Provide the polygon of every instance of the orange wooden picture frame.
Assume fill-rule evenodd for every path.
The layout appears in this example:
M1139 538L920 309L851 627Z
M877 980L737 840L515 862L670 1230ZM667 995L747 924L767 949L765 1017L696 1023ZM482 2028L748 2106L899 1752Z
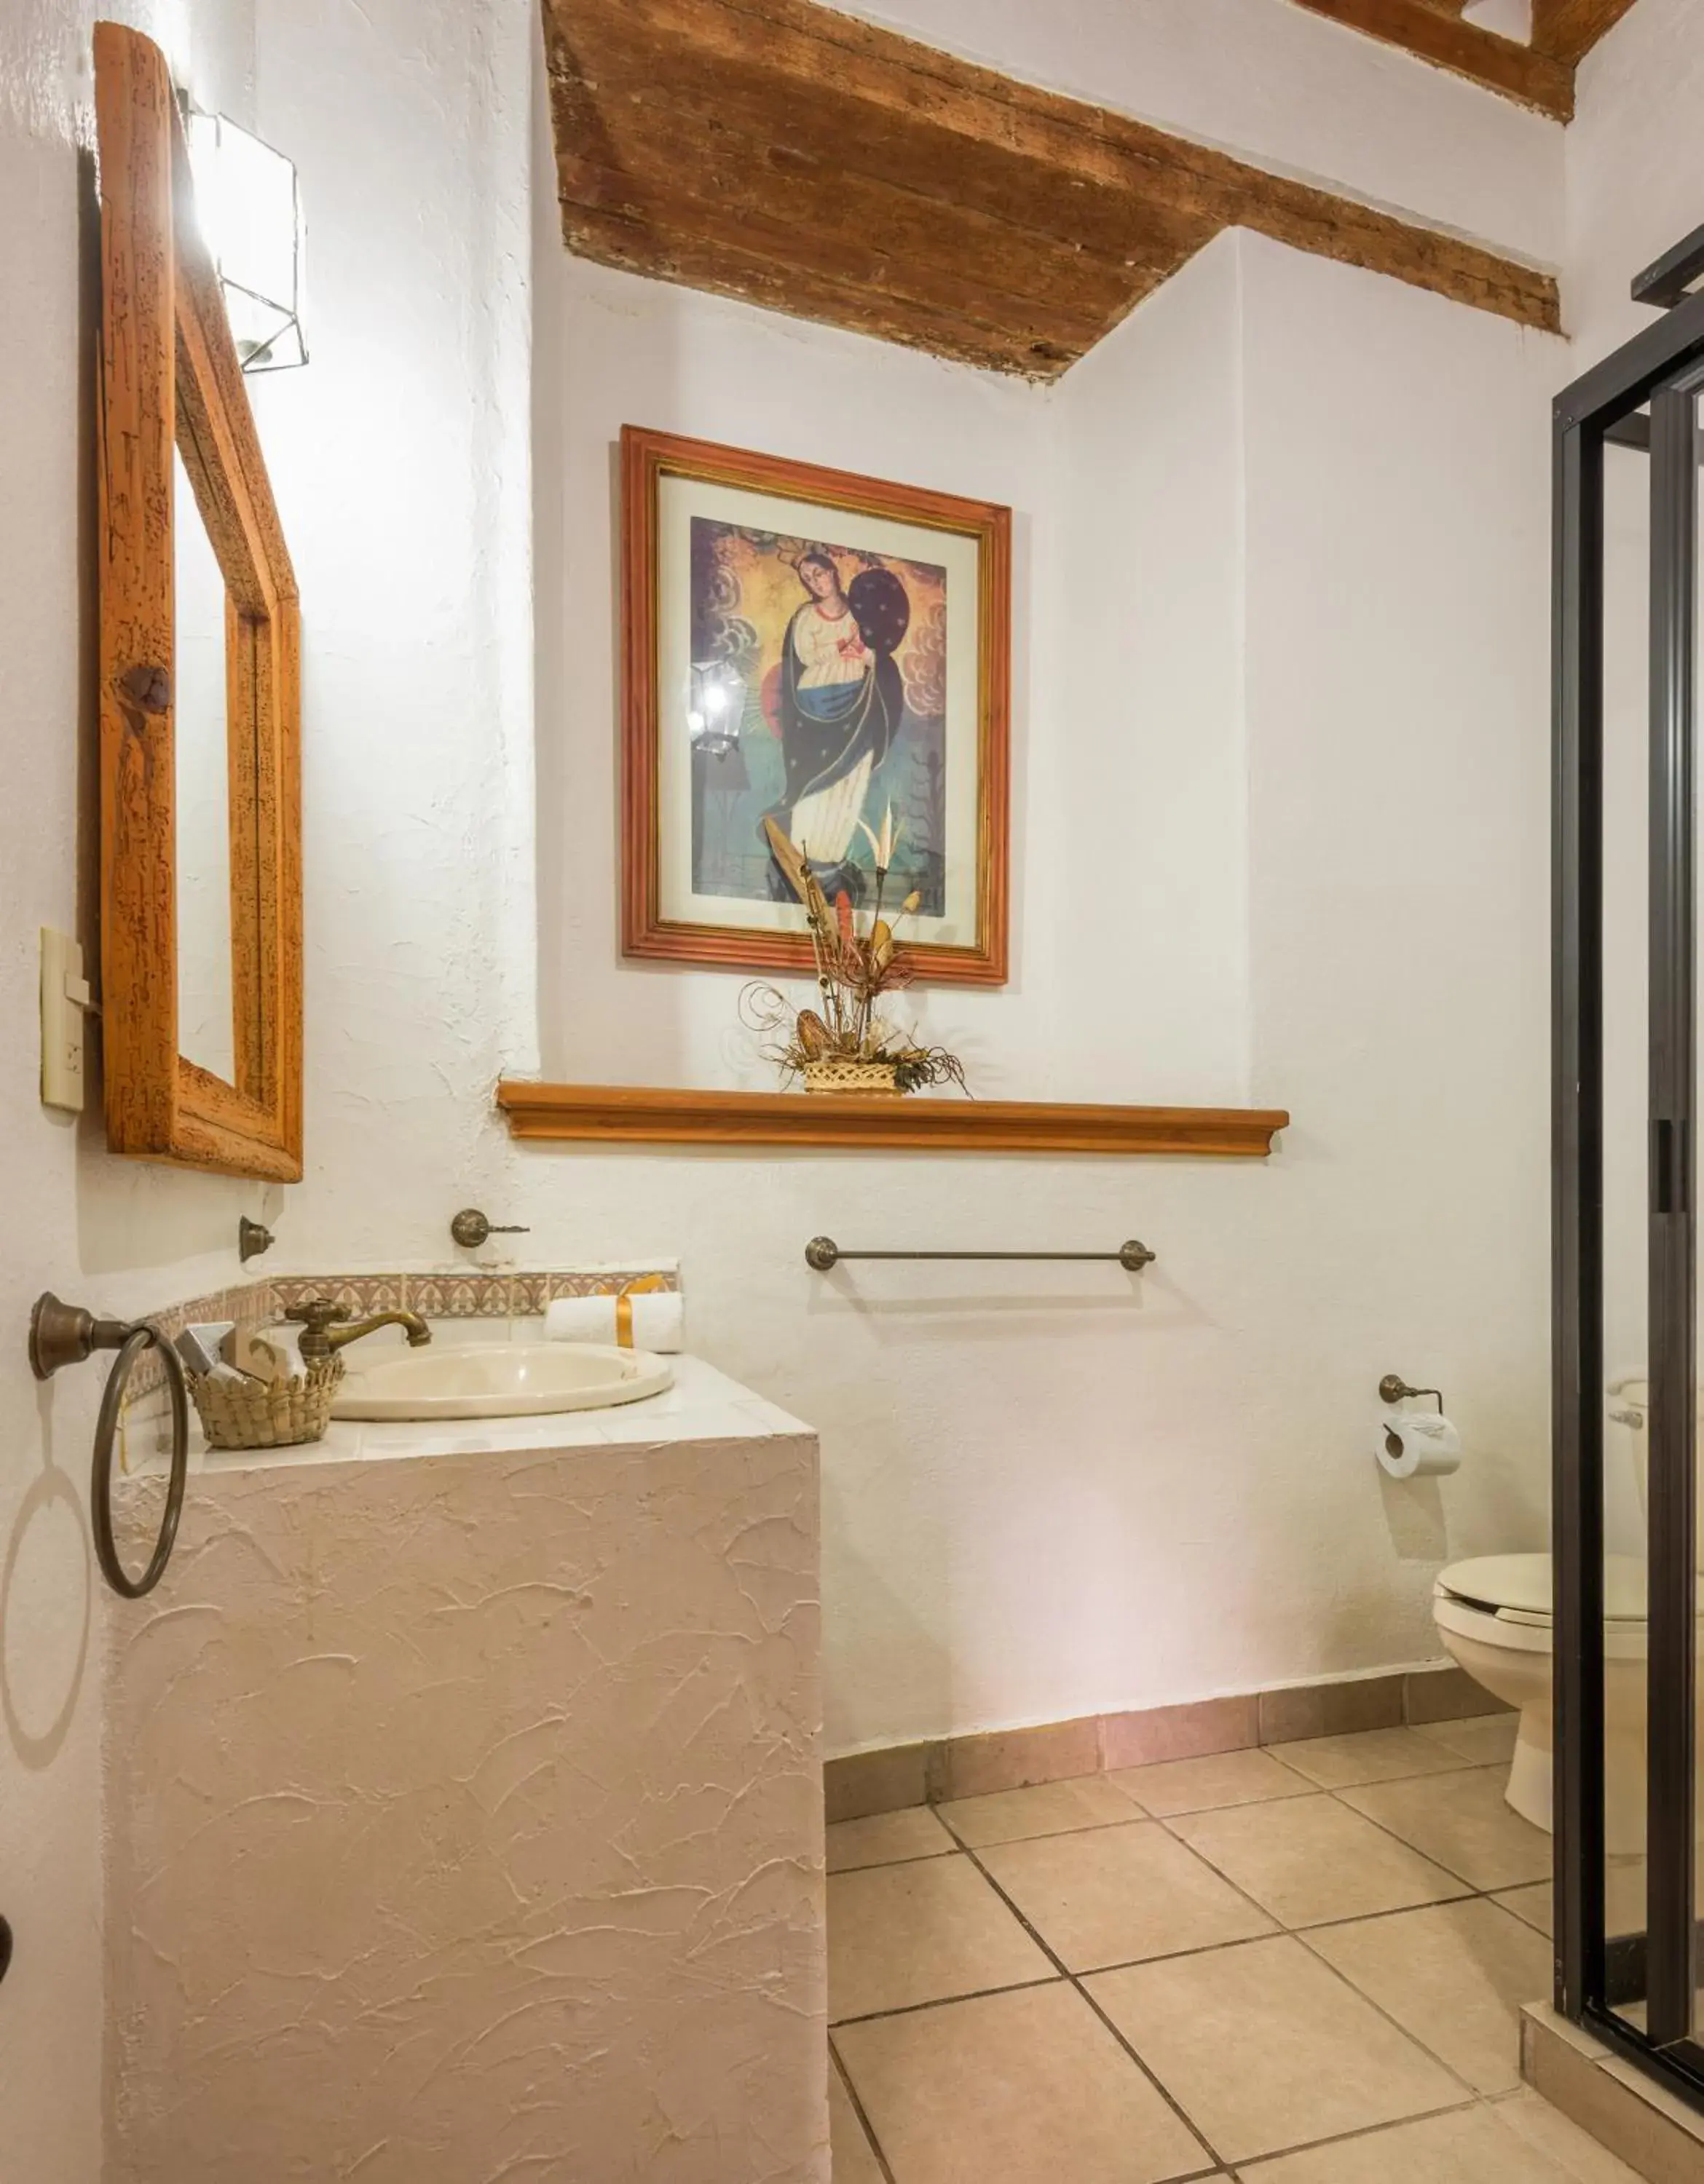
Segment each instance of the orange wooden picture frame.
M1008 980L1010 757L1011 511L1006 507L629 426L622 432L622 936L626 956L703 966L808 973L813 967L809 937L667 920L661 911L659 597L659 485L668 475L831 507L837 512L898 521L975 539L978 547L978 754L976 937L969 945L917 944L909 949L921 980L996 987Z
M103 22L93 32L102 231L101 374L98 393L101 999L107 1142L115 1152L233 1174L293 1182L302 1175L302 956L299 604L297 588L215 270L197 224L186 142L164 54L141 34ZM179 1053L175 747L174 448L181 456L226 583L234 1078L229 1084Z

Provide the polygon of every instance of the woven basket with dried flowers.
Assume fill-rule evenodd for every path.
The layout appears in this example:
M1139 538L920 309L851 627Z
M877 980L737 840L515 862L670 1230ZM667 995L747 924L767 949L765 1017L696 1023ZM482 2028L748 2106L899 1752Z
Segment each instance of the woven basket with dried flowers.
M859 822L874 856L876 887L868 930L863 933L847 894L840 894L831 906L810 866L807 855L769 817L763 822L775 860L803 906L812 941L822 1008L797 1011L776 988L761 983L749 986L742 996L742 1015L753 1028L774 1038L770 1055L809 1092L892 1096L949 1082L968 1090L960 1061L943 1049L922 1047L876 1013L879 999L910 983L915 972L894 926L919 910L920 896L908 894L891 923L883 915L886 883L899 833L890 807L879 833Z

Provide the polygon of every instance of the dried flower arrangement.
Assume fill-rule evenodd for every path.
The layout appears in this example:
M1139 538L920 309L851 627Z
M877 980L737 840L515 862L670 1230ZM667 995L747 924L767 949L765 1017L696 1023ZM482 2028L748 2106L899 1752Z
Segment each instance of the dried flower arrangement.
M968 1091L961 1063L943 1048L923 1048L875 1011L880 997L908 986L916 973L893 928L920 905L918 894L908 895L890 922L883 915L886 886L899 833L890 807L879 833L859 822L874 856L876 886L868 931L860 934L850 898L841 892L831 906L802 849L770 818L763 822L776 861L806 911L822 1006L798 1011L775 987L758 983L745 989L741 1012L751 1027L774 1038L768 1053L810 1091L897 1095L950 1082Z

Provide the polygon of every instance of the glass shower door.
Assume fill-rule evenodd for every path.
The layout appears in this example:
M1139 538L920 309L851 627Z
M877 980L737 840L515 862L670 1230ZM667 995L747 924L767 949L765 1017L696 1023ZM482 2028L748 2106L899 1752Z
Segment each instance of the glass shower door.
M1651 509L1648 450L1611 441L1602 450L1602 742L1601 844L1602 983L1601 1344L1606 1368L1601 1557L1605 1646L1601 1692L1604 1776L1603 1899L1606 2001L1635 2023L1645 2003L1647 1852L1646 1775L1647 1680L1642 1627L1625 1618L1630 1606L1643 1616L1647 1588L1646 1468L1650 1446L1651 1362L1648 1279L1650 1212L1650 627Z
M1696 1033L1698 861L1695 847L1700 573L1699 398L1704 385L1704 299L1680 292L1661 320L1564 393L1556 405L1555 1239L1557 2006L1686 2095L1704 2103L1704 2050L1697 1998L1698 1814L1704 1809L1697 1726L1698 1440L1696 1120L1703 1113Z
M1659 2049L1690 2042L1696 2011L1695 1814L1696 1542L1696 983L1695 760L1698 474L1697 389L1704 373L1692 365L1654 387L1650 398L1650 1016L1651 1208L1648 1272L1651 1362L1648 1481L1646 2036ZM1613 1671L1612 1626L1605 1637Z

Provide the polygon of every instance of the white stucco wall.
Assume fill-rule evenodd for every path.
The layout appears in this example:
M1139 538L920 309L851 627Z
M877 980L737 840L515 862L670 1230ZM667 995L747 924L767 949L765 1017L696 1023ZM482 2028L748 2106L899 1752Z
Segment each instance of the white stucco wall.
M1605 654L1605 1145L1606 1366L1612 1374L1642 1373L1647 1360L1646 1258L1647 1240L1646 1008L1650 465L1643 454L1612 448L1606 453ZM1580 74L1578 115L1567 138L1567 277L1577 334L1574 364L1580 370L1652 322L1652 310L1630 300L1630 281L1704 220L1704 9L1696 0L1641 0L1589 58ZM1606 1503L1611 1548L1643 1552L1643 1436L1612 1424L1606 1443Z
M100 2169L102 2014L98 1624L103 1612L86 1541L87 1461L100 1374L92 1369L38 1390L24 1358L29 1305L44 1287L98 1310L128 1314L226 1278L238 1212L260 1210L260 1192L216 1179L179 1177L107 1158L94 1116L80 1126L38 1106L37 927L92 933L80 885L77 821L93 719L84 662L92 638L85 521L92 504L93 230L83 220L93 120L88 34L100 14L135 22L159 38L198 98L242 115L249 108L253 65L252 11L244 0L92 5L92 0L43 0L0 12L0 220L3 225L8 305L0 322L0 459L8 518L0 532L0 621L8 696L0 712L0 767L7 783L0 828L0 1195L7 1208L8 1245L0 1257L0 1910L15 1928L17 1955L0 1997L0 2102L7 2174L37 2184L92 2184Z
M525 852L528 801L502 770L506 733L526 720L528 642L524 224L529 12L268 8L244 0L48 0L0 14L0 178L9 301L0 333L0 464L11 515L0 542L0 610L8 681L0 741L10 792L1 825L0 1173L13 1241L0 1267L0 1902L16 1930L17 1956L0 1997L0 2094L8 2173L36 2184L92 2184L101 2168L102 1938L98 1587L87 1546L85 1468L100 1374L93 1368L37 1390L23 1357L27 1309L42 1288L126 1316L234 1279L238 1212L277 1216L286 1195L107 1157L95 1092L81 1127L37 1104L36 926L81 929L78 811L90 811L89 570L95 280L85 160L93 143L89 31L99 14L131 20L158 38L198 101L268 130L302 164L320 300L315 369L264 391L261 424L307 599L310 1138L322 1201L345 1208L339 1240L354 1251L388 1223L349 1219L349 1201L454 1208L465 1147L483 1134L506 981L530 991L531 922L514 870ZM506 145L502 121L505 66L520 86ZM255 98L263 75L277 85L276 121ZM409 756L425 739L435 757L416 775Z
M28 520L0 535L8 699L0 945L0 1166L14 1242L0 1268L1 1899L20 1945L0 2004L0 2101L9 2159L36 2184L89 2184L99 2164L98 1754L82 1486L96 1379L37 1393L20 1359L24 1317L42 1286L126 1312L228 1279L238 1211L277 1217L279 1267L437 1260L457 1205L532 1223L528 1257L683 1252L697 1347L823 1427L831 1747L1174 1699L1430 1655L1429 1576L1444 1555L1538 1543L1543 1518L1545 412L1561 346L1365 275L1225 238L1054 390L1027 390L836 334L569 265L556 241L548 173L532 192L531 11L520 2L228 0L115 9L162 35L201 99L252 117L300 164L309 214L312 368L267 382L257 406L304 594L310 1173L288 1195L118 1163L36 1103L35 926L75 921L87 463L76 159L89 140L88 0L45 0L0 19L0 172L12 298L0 335L0 471ZM622 967L614 937L609 439L630 419L1010 499L1019 517L1017 976L1008 994L930 1001L991 1090L1289 1103L1298 1121L1273 1166L519 1153L488 1109L500 1072L724 1082L745 1065L729 1033L732 981ZM889 0L901 27L1550 261L1562 252L1562 132L1464 85L1268 0L1148 0L1121 11ZM1626 276L1696 220L1697 0L1644 0L1588 64L1569 152L1569 292L1589 347L1629 331ZM1136 1296L1117 1274L916 1269L822 1283L799 1256L818 1228L858 1241L1151 1241L1162 1256ZM1400 1497L1378 1484L1362 1446L1371 1383L1388 1368L1444 1382L1474 1452L1460 1480ZM1128 976L1095 937L1099 868L1136 939ZM534 789L534 463L537 465L538 737Z
M613 843L580 816L612 808L612 608L605 531L612 438L628 421L1013 499L1017 513L1018 977L1006 994L929 997L930 1028L963 1045L987 1093L1291 1105L1298 1121L1270 1169L1196 1163L517 1155L514 1194L551 1241L684 1252L696 1342L823 1429L829 1741L835 1748L1141 1705L1435 1656L1429 1584L1444 1559L1542 1541L1545 1526L1546 399L1566 368L1563 344L1255 239L1223 237L1053 390L1029 390L567 261L543 211L539 294L539 728L544 1072L608 1081L733 1082L745 1072L730 976L623 965L617 950ZM806 1271L802 1245L820 1229L852 1243L1105 1245L1138 1232L1161 1253L1137 1293L1119 1275L983 1268ZM1474 1457L1447 1489L1385 1490L1367 1453L1375 1382L1389 1368L1447 1386Z
M1578 81L1577 118L1566 134L1566 238L1564 260L1570 328L1577 339L1577 367L1581 370L1650 322L1651 312L1631 302L1629 286L1634 276L1704 222L1704 139L1698 123L1704 110L1704 11L1696 0L1640 0L1584 63Z

